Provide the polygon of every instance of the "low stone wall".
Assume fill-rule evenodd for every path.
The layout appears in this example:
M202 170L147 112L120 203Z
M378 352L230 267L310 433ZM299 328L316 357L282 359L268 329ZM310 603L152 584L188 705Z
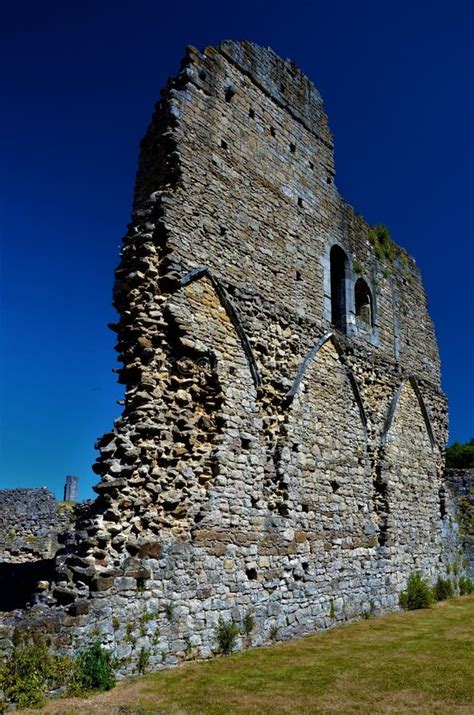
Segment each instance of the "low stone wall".
M460 542L466 564L466 572L469 577L474 578L474 469L467 469L463 470L453 469L447 469L445 475L445 479L449 494L454 506L454 517L458 525Z
M46 487L38 489L22 489L0 490L0 562L13 562L17 563L52 557L56 552L58 545L58 533L69 526L71 509L68 505L56 501L55 497Z

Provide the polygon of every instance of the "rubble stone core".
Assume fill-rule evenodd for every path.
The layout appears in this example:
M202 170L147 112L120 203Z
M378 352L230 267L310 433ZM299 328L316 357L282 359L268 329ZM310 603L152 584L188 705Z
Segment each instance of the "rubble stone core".
M200 52L189 46L180 70L163 91L141 149L132 218L117 269L114 302L121 318L114 326L121 365L118 375L126 390L123 414L99 443L97 501L78 518L77 529L65 553L57 558L57 578L43 605L60 620L59 633L73 631L81 644L98 634L121 661L121 673L133 672L141 649L149 649L152 669L188 658L209 656L216 650L215 627L220 617L242 624L249 613L256 623L250 635L243 632L241 646L303 635L372 610L394 609L411 570L417 568L434 581L439 567L451 559L456 540L446 538L449 514L441 508L443 450L447 435L446 402L439 385L439 355L419 271L406 251L392 243L383 251L364 220L340 197L334 183L333 142L319 92L293 63L249 42L225 42Z

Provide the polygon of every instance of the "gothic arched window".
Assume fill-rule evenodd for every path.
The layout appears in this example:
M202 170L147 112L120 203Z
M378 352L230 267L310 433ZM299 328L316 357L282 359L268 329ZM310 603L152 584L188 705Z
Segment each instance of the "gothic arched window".
M363 278L358 278L355 284L354 290L355 306L355 313L357 322L361 323L366 327L371 328L373 324L373 305L371 292L366 282Z

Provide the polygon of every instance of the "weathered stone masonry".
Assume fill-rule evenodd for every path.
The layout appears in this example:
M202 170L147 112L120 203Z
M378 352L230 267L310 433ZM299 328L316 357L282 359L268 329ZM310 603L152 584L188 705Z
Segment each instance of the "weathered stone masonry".
M123 414L99 441L97 500L81 519L67 552L58 558L49 614L55 614L61 634L72 630L84 642L98 632L122 661L122 672L133 672L140 648L149 648L154 668L188 657L209 656L215 648L215 626L220 616L241 622L248 612L254 616L253 645L301 635L362 614L372 600L379 611L396 607L410 570L417 567L433 579L456 544L445 539L448 524L442 508L442 452L446 439L446 402L439 385L439 356L420 275L412 258L397 245L377 252L368 224L337 194L332 139L319 92L293 63L249 42L223 42L216 48L188 49L180 70L163 91L141 149L132 219L124 241L115 289L120 381L126 388Z

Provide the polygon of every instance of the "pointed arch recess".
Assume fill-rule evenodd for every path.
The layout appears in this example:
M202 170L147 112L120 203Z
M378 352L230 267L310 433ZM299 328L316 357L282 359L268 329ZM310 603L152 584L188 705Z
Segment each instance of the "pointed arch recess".
M251 346L239 317L223 285L213 274L207 266L200 266L195 269L184 276L180 280L180 286L183 287L191 283L204 277L209 279L221 304L225 310L239 338L246 357L248 362L253 381L257 388L261 383L261 379Z
M293 400L299 389L305 374L311 364L319 351L329 340L331 340L342 364L345 370L356 401L364 428L367 428L367 418L358 386L354 374L342 359L343 351L337 338L332 332L328 332L320 338L307 354L300 366L292 386L286 396L289 403Z
M382 446L386 443L388 434L392 426L401 393L405 384L409 383L413 390L418 401L432 449L435 445L435 441L433 429L429 414L418 384L417 378L413 375L401 382L391 401L389 406L382 436Z

